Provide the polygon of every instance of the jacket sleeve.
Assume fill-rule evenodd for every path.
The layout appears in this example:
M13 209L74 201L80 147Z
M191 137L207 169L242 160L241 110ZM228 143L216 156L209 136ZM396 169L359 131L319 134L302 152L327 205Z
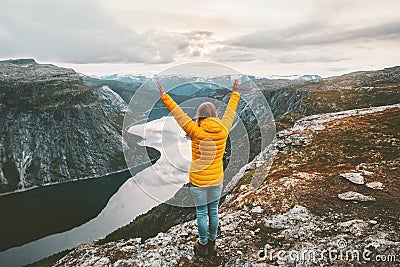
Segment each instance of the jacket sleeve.
M229 132L232 126L236 113L237 106L240 99L240 94L237 92L232 92L231 96L226 109L223 116L221 120L223 125L227 130Z
M167 94L163 94L161 98L161 99L169 111L170 111L174 118L180 126L191 138L195 136L197 132L199 132L201 128L197 126L197 124L187 115L171 97Z

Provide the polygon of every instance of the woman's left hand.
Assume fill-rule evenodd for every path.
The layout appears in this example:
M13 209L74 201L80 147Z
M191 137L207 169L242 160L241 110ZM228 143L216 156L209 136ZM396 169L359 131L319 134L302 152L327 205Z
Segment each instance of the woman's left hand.
M232 87L232 91L234 92L238 92L239 94L240 88L239 81L236 79L234 82L233 86Z
M165 93L164 90L164 88L161 82L159 81L157 81L158 86L161 96Z

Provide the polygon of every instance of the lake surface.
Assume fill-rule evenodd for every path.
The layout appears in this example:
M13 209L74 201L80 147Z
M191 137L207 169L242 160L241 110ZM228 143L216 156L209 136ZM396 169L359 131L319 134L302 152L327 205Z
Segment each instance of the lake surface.
M82 224L70 230L50 235L20 246L11 248L0 252L0 266L19 266L36 261L60 251L101 238L118 228L131 222L134 218L173 196L178 189L187 181L187 172L189 168L191 152L190 143L183 132L171 117L164 117L145 124L131 127L128 131L146 138L141 145L153 147L161 152L161 157L154 165L143 170L131 177L128 171L109 175L105 177L70 183L62 184L11 195L8 203L4 203L10 205L26 203L27 215L23 220L20 230L28 234L34 232L42 227L46 227L46 223L35 225L30 223L39 220L67 223L78 216L83 217L89 216L85 214L76 214L75 210L95 210L100 205L106 206L97 214ZM61 198L63 192L69 195L68 201L72 199L84 199L85 203L65 203L67 198ZM55 203L61 207L57 212L46 211L48 203ZM104 199L105 194L106 200L105 204L99 203ZM43 202L32 205L34 200ZM106 197L111 191L112 197ZM2 217L8 215L2 212Z

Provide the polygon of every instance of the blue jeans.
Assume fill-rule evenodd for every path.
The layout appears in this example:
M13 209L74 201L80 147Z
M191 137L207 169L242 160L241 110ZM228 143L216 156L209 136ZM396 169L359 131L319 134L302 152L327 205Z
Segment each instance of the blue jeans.
M190 188L196 208L197 222L198 225L199 241L203 245L207 243L208 239L215 240L217 235L218 225L218 205L222 190L222 184L218 186L200 187L190 184ZM207 221L209 221L209 227L207 227Z

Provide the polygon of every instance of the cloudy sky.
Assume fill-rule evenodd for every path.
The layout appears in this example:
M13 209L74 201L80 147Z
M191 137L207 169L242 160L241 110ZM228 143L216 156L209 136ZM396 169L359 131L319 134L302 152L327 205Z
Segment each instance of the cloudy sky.
M284 75L309 73L330 76L357 70L379 69L400 64L400 0L331 0L281 0L277 1L261 0L219 0L185 1L172 0L164 1L146 0L142 1L122 0L1 0L0 17L0 59L30 57L44 63L48 62L73 68L78 71L88 74L102 75L108 73L155 73L176 64L195 61L211 61L226 64L242 72L262 76L275 74Z

